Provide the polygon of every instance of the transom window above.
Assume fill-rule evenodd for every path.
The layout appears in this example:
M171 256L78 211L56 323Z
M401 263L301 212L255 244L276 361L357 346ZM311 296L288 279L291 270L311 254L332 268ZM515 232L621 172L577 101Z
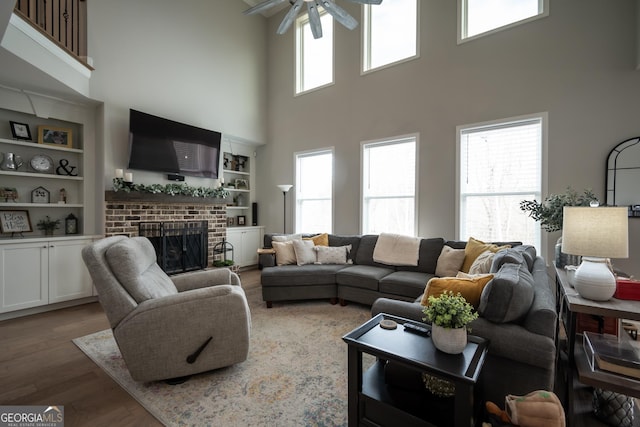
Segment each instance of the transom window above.
M331 16L325 12L321 12L321 22L323 35L321 38L315 39L312 34L308 15L306 14L297 19L296 24L296 84L295 93L300 94L307 91L328 85L333 83L333 49L334 45L333 38L333 20Z
M363 32L363 73L394 63L418 57L418 0L385 0L379 5L364 5Z
M459 22L459 42L482 35L490 33L524 23L548 15L548 0L458 0Z

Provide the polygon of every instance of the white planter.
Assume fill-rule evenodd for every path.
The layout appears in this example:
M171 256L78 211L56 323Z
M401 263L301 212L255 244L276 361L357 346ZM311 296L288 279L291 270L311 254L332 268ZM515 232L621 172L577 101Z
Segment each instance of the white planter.
M450 328L446 328L436 325L432 325L432 332L431 336L435 347L439 350L449 354L459 354L465 349L467 342L467 331L466 327L454 329Z

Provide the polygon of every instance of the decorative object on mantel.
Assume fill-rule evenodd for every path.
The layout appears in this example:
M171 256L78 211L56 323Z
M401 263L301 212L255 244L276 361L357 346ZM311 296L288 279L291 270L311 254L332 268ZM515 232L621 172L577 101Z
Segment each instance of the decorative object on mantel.
M41 154L37 154L31 158L29 164L32 170L38 173L50 174L53 173L53 159L47 155Z
M543 202L524 200L520 202L520 209L528 213L529 216L535 220L540 222L541 228L548 232L561 231L563 226L563 208L566 206L590 206L591 202L598 200L591 189L584 189L583 194L579 194L573 189L567 186L567 191L562 194L550 194ZM555 247L555 266L562 269L566 265L578 265L580 262L579 256L567 254L561 251L562 241L562 237L559 237Z
M131 184L127 182L122 178L113 178L113 188L114 192L122 191L128 193L133 191L152 194L164 194L172 196L184 196L208 198L214 198L223 199L229 197L229 192L222 187L213 188L207 187L194 187L184 184L153 184L149 185L139 184Z
M54 232L54 230L58 229L61 222L60 220L51 220L49 216L47 215L44 219L40 220L37 224L37 228L44 231L46 236L52 236Z
M22 232L31 232L32 228L28 210L5 210L0 212L0 232L5 233L11 233L14 238L17 232L23 238Z
M67 192L65 188L61 188L59 191L59 195L58 204L66 204L68 195Z
M17 140L31 141L32 139L30 129L28 124L15 122L10 120L10 125L13 138Z
M423 313L427 316L422 320L428 320L432 322L432 336L433 342L436 348L446 353L453 354L458 354L462 352L466 346L467 342L467 325L478 317L478 313L473 308L460 293L454 295L452 291L445 291L437 297L431 296L428 299L428 305L423 308Z
M73 213L70 213L65 219L65 234L71 235L78 234L78 220Z
M41 203L46 204L50 203L50 192L45 188L41 186L40 186L31 191L31 202L34 203Z
M628 216L626 207L572 207L566 206L564 211L562 251L582 256L582 262L577 270L573 281L576 291L584 298L597 301L607 301L613 296L616 290L616 281L609 258L628 258Z
M322 30L320 16L317 6L320 6L337 21L350 30L356 29L358 23L350 14L336 4L334 0L296 0L290 2L292 6L285 16L278 29L277 34L284 34L289 28L294 21L303 5L306 3L313 37L317 39L322 37ZM286 0L266 0L243 12L246 15L260 13L272 7L282 3ZM354 3L378 5L382 3L382 0L348 0Z

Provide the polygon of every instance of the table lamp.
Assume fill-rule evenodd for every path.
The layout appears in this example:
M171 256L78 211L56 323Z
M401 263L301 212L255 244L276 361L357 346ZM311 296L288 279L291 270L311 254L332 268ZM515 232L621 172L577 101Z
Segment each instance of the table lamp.
M277 186L283 193L283 199L284 197L283 204L283 233L286 233L286 193L294 186L289 184L284 184L286 185L277 185Z
M608 301L616 291L616 280L610 266L609 258L628 258L628 207L573 207L565 206L563 212L562 252L570 254L583 256L582 262L575 273L574 286L578 293L584 298L597 301Z

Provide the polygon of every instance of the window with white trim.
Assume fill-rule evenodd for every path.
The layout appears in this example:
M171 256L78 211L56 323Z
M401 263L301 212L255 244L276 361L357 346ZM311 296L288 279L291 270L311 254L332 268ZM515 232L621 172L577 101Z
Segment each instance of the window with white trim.
M394 63L418 57L418 0L385 0L379 5L364 5L363 22L363 72L365 72Z
M542 115L502 121L486 124L458 127L459 179L459 238L466 241L470 236L485 241L519 241L536 246L539 252L541 248L541 240L539 223L533 220L519 208L520 200L541 200L542 184L542 156L544 141L546 116Z
M324 11L320 13L323 36L314 40L311 30L308 14L301 15L296 21L296 85L295 92L298 94L333 83L333 30L334 26L332 17Z
M362 145L362 234L377 234L384 232L415 236L416 232L416 198L417 190L416 177L417 155L417 135L410 135L393 139L364 143Z
M333 191L333 148L297 153L295 155L296 192L295 213L295 232L316 233L332 233Z
M548 0L458 0L459 22L459 42L481 35L487 34L537 19L548 15Z

